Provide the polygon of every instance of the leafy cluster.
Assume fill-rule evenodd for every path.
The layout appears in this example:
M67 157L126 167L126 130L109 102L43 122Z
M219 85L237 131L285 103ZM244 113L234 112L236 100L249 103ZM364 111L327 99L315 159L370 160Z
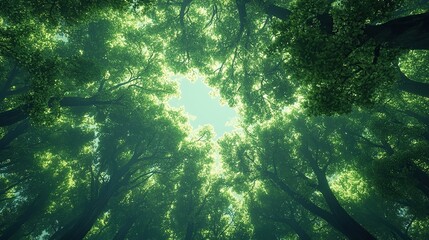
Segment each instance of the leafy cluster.
M429 235L429 115L428 2L405 0L323 0L269 1L247 0L225 1L216 0L150 1L113 0L109 1L36 1L0 1L0 239L335 239L427 239ZM177 92L177 84L170 80L170 74L202 74L229 105L237 108L242 119L239 128L215 141L213 129L208 125L194 131L183 111L170 107L167 100Z

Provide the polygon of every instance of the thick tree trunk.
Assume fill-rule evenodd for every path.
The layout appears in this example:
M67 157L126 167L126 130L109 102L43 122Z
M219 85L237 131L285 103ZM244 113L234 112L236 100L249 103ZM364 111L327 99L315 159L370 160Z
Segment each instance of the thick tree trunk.
M329 222L332 216L329 212L323 209L316 205L312 202L299 194L293 190L286 184L280 179L272 173L267 172L266 174L268 175L269 179L275 183L281 190L290 196L293 200L297 202L301 205L306 209L311 212L315 215L320 217L328 222Z
M102 214L106 207L109 201L113 195L116 189L114 186L118 186L109 181L109 184L105 185L98 197L93 202L92 200L79 217L66 227L58 231L53 235L51 236L50 240L59 239L64 240L77 239L83 239L90 230L96 221L98 217Z
M295 232L298 235L299 239L304 240L311 240L311 238L303 228L296 222L292 220L288 224Z
M410 174L412 176L416 179L417 183L417 186L416 186L421 192L425 194L425 195L429 200L429 175L425 172L411 160L409 160L407 168L409 168Z
M41 192L25 209L21 215L19 215L15 222L10 225L5 229L0 237L0 239L5 240L12 238L20 229L24 224L38 213L42 211L43 211L43 207L47 201L48 200L48 196L47 192Z
M368 239L366 240L377 239L370 233L361 225L345 211L345 210L340 204L332 192L330 188L320 187L323 196L329 208L332 212L337 221L341 227L340 230L342 233L350 239L360 240L361 239Z
M0 112L0 127L9 126L14 124L25 119L29 116L28 111L27 112L28 107L24 105L23 105L16 108L2 112Z
M408 78L404 73L400 72L399 89L406 92L417 95L429 98L429 84L427 83L420 82L414 81ZM429 43L429 38L428 41Z
M426 127L426 130L422 131L420 135L428 141L429 141L429 117L426 116L411 110L402 110L398 109L397 111L402 113L417 120Z
M277 6L273 4L268 4L264 9L265 13L270 16L273 16L284 21L287 21L292 13L291 11L285 8Z
M236 0L236 4L238 12L239 18L239 27L238 36L236 42L238 42L241 38L247 26L248 22L247 12L246 5L249 2L245 0Z
M290 194L289 194L295 201L313 214L323 219L330 225L335 229L345 235L349 239L356 240L369 239L367 240L377 239L373 236L365 229L346 213L344 209L340 205L340 208L336 207L332 207L335 205L335 201L327 200L325 199L330 207L331 213L319 207L313 203L306 199L302 198L297 198ZM289 191L288 186L283 183L280 183L281 189L288 193Z
M83 239L90 230L96 221L99 216L103 213L113 195L117 193L120 187L125 185L129 182L127 180L130 176L129 171L132 166L139 160L139 155L135 153L131 158L125 165L120 168L113 171L109 182L102 187L99 194L92 199L87 207L75 220L68 224L62 229L56 232L50 239L53 240L62 239L60 240L79 239Z
M429 175L411 160L407 160L404 165L398 165L401 169L405 168L408 172L409 170L409 174L408 176L415 179L417 183L416 187L425 194L425 195L429 200ZM389 144L386 140L382 140L383 145L377 146L375 146L385 150L388 156L391 156L395 154L394 150Z
M194 235L194 225L193 221L189 221L191 222L188 222L186 230L186 234L184 239L187 240L192 240Z
M9 130L0 140L0 149L4 149L5 148L14 140L21 135L25 133L28 129L30 125L28 120L24 120L26 121L23 121L19 124L12 130Z
M134 225L135 219L133 218L129 218L131 219L127 219L121 226L115 235L113 239L114 240L121 240L125 239L129 231L132 227Z
M315 174L318 181L318 189L322 194L325 201L339 225L338 230L342 232L346 236L350 239L358 240L363 239L371 240L372 239L377 239L370 233L351 216L347 212L341 205L331 190L325 174L319 167L316 159L312 155L312 154L305 144L302 152L309 164Z
M429 128L429 117L426 116L411 110L403 110L399 109L396 111L398 111L405 114L406 115L414 118Z
M391 20L385 23L377 25L366 25L364 28L364 41L371 39L375 40L379 44L385 44L391 48L416 49L422 49L429 50L429 12L420 14L407 16ZM276 17L284 21L289 19L292 12L288 9L271 4L264 7L264 11L267 15ZM322 25L321 27L325 29L332 29L333 25L332 17L325 14L317 17L321 21Z
M21 88L9 91L7 91L1 94L0 97L0 101L1 101L7 97L15 95L22 94L26 92L31 88L27 87L21 87Z
M387 44L387 47L409 49L429 49L429 12L427 12L422 14L412 15L395 19L379 25L366 25L364 32L367 39L373 39L379 44Z
M280 179L272 173L266 172L269 177L281 190L287 194L297 203L310 212L314 215L319 217L326 221L330 225L335 229L340 232L347 236L344 232L344 228L339 221L333 214L322 208L318 206L309 200L300 195L294 191L286 184ZM374 238L369 238L372 239Z
M184 21L186 12L187 12L189 8L192 1L193 0L183 0L181 6L180 12L179 15L179 19L181 26L183 29L183 31L185 27L185 23Z

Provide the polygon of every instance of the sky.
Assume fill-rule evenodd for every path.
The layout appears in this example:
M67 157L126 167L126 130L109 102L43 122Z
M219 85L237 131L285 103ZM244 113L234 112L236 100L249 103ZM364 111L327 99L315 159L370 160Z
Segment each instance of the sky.
M224 133L232 131L234 129L233 124L234 120L238 116L234 109L230 108L227 104L222 105L219 97L210 96L212 89L204 83L201 77L197 77L195 81L191 82L191 81L182 76L176 76L172 79L179 81L181 94L180 98L174 98L169 101L169 104L173 107L184 107L185 111L191 116L190 121L193 128L196 129L200 126L207 124L211 124L214 128L217 138L221 137Z

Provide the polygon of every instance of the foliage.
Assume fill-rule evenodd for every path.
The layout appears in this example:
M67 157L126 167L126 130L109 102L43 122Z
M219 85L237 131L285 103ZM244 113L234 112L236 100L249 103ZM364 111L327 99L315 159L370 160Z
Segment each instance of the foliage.
M429 235L429 113L427 9L428 1L391 0L337 1L320 0L274 1L241 0L231 1L184 0L180 1L43 1L0 1L0 239L345 239L427 239ZM207 125L193 131L184 112L168 105L168 99L178 91L169 74L190 73L202 74L230 105L240 110L241 126L215 142L213 129Z

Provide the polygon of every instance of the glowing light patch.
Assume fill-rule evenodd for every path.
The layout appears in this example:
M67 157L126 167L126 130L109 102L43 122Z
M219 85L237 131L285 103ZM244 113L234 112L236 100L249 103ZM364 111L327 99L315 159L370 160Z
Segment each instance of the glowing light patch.
M220 97L214 95L212 89L204 83L202 77L196 77L194 82L192 82L183 76L172 76L171 78L179 83L181 93L179 98L174 98L169 101L170 106L183 108L190 116L190 122L193 128L196 129L201 126L208 124L212 125L217 136L215 137L221 137L224 133L232 131L236 122L237 114L234 110L226 105L221 103Z

